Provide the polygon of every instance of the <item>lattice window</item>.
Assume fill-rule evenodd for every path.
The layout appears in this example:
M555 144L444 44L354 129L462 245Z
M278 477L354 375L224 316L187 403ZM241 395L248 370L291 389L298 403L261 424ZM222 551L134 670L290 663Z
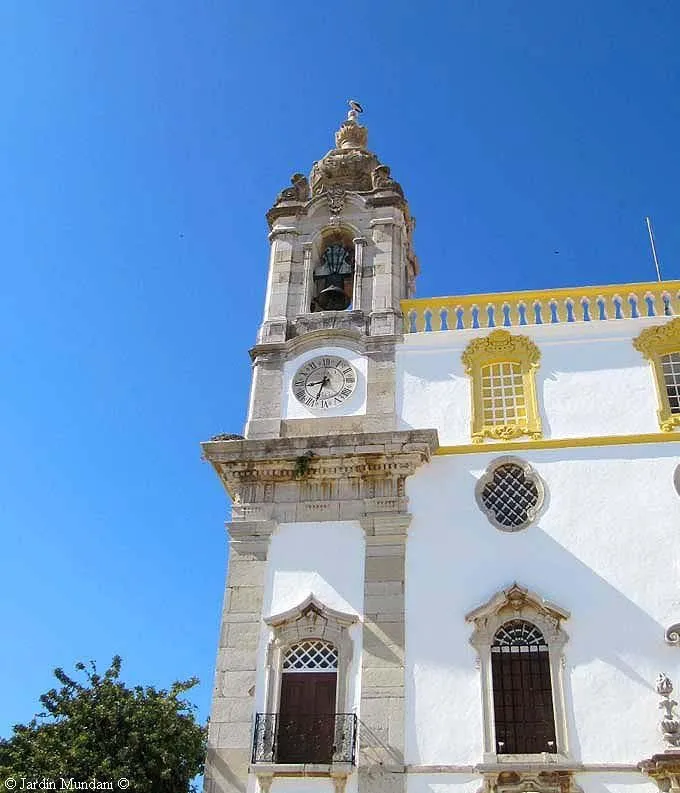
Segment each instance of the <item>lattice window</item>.
M542 633L535 625L523 620L514 620L501 626L495 635L492 647L492 652L537 651L549 651Z
M516 754L553 753L557 752L550 663L548 646L541 632L535 625L523 620L513 620L501 626L495 634L491 649L495 734L498 754Z
M481 374L483 412L484 424L492 426L518 424L526 424L527 410L524 388L522 367L519 363L507 362L501 362L482 367Z
M533 341L528 337L512 334L504 329L495 329L488 336L473 339L464 350L462 359L466 372L471 378L471 399L472 441L479 444L487 438L506 441L525 436L535 439L542 437L536 390L535 373L540 363L540 352Z
M512 458L502 458L495 462L478 482L476 493L478 502L490 521L498 528L509 531L520 529L528 525L535 517L543 502L544 488L538 476L528 464Z
M680 413L680 353L674 352L669 354L661 356L663 377L671 413L676 414Z
M332 671L338 670L338 651L331 643L320 640L305 640L289 647L284 657L283 666L283 671L297 672Z

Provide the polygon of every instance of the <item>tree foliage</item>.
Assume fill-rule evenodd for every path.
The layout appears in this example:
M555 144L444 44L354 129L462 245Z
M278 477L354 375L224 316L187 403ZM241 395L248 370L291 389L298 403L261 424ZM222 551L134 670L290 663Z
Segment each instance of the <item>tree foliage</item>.
M202 772L205 753L205 728L195 720L195 706L181 696L197 684L197 678L176 682L167 690L138 686L129 689L120 679L121 658L116 655L105 674L99 674L94 663L76 665L81 681L71 678L60 667L53 671L60 687L51 689L40 697L45 712L36 715L27 725L15 725L11 737L0 741L0 779L8 777L94 779L107 781L127 778L134 793L187 793L193 790L191 780Z

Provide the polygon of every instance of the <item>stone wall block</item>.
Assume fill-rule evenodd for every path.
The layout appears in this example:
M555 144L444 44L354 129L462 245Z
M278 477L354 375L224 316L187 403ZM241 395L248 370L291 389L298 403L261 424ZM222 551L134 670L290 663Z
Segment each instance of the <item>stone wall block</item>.
M404 592L404 582L400 580L395 581L382 581L375 583L367 583L365 586L365 591L366 595L390 596L394 595L403 596Z
M256 652L260 637L260 627L258 623L249 622L240 624L226 622L223 626L224 647L230 647L242 649L249 649L254 653Z
M266 561L241 559L237 557L230 560L228 571L228 587L253 586L263 586L264 584L266 569Z
M248 697L250 691L256 683L256 674L254 669L246 671L221 671L222 678L221 693L223 697Z
M367 556L365 563L366 567L365 574L367 582L404 582L404 562L399 555L375 555Z
M249 723L253 712L253 701L251 697L243 698L219 698L215 700L212 710L210 724L218 724L226 722Z
M219 668L227 672L232 671L240 671L255 670L256 666L256 654L257 644L255 643L253 649L249 648L235 648L231 647L220 650L218 654L218 662Z
M240 587L231 587L229 590L229 603L228 607L230 612L242 612L261 613L263 598L263 594L262 587L256 586L244 586Z
M237 722L221 723L219 726L218 740L220 748L229 749L249 747L251 742L252 730L251 721L245 722Z
M404 684L404 672L403 667L398 667L392 666L390 667L364 667L362 671L362 686L378 688L385 687L395 687Z
M396 597L393 595L375 595L371 594L365 596L364 603L364 610L365 614L387 614L391 613L398 614L403 614L404 608L404 604L403 597Z

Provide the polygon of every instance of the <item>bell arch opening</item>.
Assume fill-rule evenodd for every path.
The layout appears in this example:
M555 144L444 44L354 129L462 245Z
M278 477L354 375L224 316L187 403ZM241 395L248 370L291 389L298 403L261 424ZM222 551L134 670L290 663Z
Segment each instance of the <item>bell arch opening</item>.
M342 311L350 308L353 301L355 262L353 235L343 228L323 233L318 243L312 275L312 296L310 308L311 312L326 311Z

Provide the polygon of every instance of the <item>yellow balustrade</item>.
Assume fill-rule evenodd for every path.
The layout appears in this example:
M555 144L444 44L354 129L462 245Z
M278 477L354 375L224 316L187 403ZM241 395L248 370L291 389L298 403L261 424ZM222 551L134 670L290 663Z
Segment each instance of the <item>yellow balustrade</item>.
M401 301L406 333L481 328L508 327L588 321L597 321L655 316L674 316L680 313L680 280L671 281L565 288L542 291L526 291L412 299Z

